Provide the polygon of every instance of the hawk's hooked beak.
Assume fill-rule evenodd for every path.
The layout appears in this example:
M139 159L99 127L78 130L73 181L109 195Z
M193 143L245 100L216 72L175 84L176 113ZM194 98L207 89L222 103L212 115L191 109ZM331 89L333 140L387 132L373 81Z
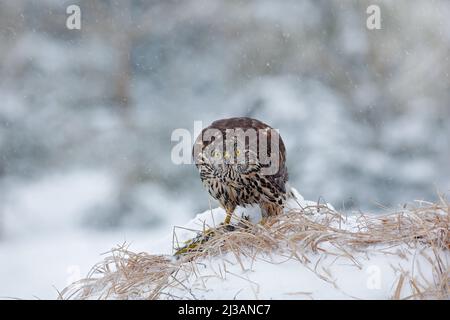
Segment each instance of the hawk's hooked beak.
M230 165L230 160L231 158L229 153L227 152L224 153L224 159L223 157L224 161L224 164L229 165Z

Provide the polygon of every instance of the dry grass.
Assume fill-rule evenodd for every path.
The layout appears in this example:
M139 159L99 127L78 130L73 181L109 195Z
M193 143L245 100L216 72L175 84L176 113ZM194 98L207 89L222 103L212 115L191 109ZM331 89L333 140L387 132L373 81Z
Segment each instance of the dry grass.
M218 228L209 240L199 245L196 251L189 252L180 257L165 256L130 252L125 245L112 250L111 254L92 269L87 278L71 285L61 292L60 297L66 299L84 299L88 298L103 299L111 298L122 299L178 299L169 293L171 288L181 288L190 294L191 298L196 298L183 281L196 274L196 264L206 258L230 253L234 255L239 264L243 257L255 258L269 255L274 252L289 259L295 259L306 265L310 264L309 255L317 253L346 257L358 267L359 262L354 256L355 252L364 252L369 246L378 250L388 247L403 245L413 248L431 248L433 255L426 257L432 267L433 275L432 283L420 281L409 272L400 269L400 275L392 298L420 299L433 298L446 299L450 298L448 261L445 254L450 248L449 228L450 224L450 209L448 203L442 199L439 204L426 203L422 202L389 214L353 216L352 229L347 228L346 217L322 205L292 211L284 215L272 218L264 225L253 225L245 221L241 221L241 227L231 232ZM405 284L411 287L414 294L406 297L400 295ZM316 274L328 282L327 276ZM317 266L310 268L316 270Z

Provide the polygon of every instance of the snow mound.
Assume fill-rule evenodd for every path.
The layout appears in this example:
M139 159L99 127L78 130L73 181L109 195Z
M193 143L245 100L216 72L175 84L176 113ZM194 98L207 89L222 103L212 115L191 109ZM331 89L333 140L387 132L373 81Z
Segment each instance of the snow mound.
M226 213L220 208L212 209L198 215L182 228L175 228L173 234L154 245L153 254L131 252L125 245L112 250L111 255L94 267L87 278L73 284L62 291L60 298L86 299L406 299L449 298L449 208L443 200L441 204L421 203L390 214L378 215L364 214L345 216L337 212L331 205L306 201L293 189L294 197L288 203L285 214L268 219L264 225L256 224L262 218L259 209L254 207L237 208L233 222L237 227L233 232L217 227L224 218ZM173 250L185 241L194 237L204 230L214 230L213 235L191 252L174 257Z
M181 243L195 237L199 231L210 228L216 228L225 220L226 214L225 209L218 207L196 215L197 216L182 227L176 227L175 233L173 235L175 238L175 242ZM321 206L330 210L335 210L330 203L322 204L304 199L295 188L291 188L292 195L286 203L284 212L287 213L294 210L300 210L305 214L314 214ZM251 223L256 224L260 222L262 218L260 207L256 205L249 205L244 207L238 206L235 210L231 221L234 225L243 219L247 220ZM172 243L168 242L171 244L170 248L159 242L152 252L155 253L170 254L173 247ZM166 238L163 242L167 243ZM160 249L165 248L165 250Z

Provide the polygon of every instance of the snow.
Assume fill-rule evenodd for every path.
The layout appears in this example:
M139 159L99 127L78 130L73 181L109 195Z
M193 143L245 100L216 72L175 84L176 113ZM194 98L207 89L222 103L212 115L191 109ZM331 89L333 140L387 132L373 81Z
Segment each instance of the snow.
M178 243L192 239L199 231L216 227L225 220L226 214L225 210L219 207L217 208L213 208L197 215L187 223L182 226L175 227L175 236ZM260 222L262 217L260 209L258 205L248 205L244 207L240 206L236 207L233 215L231 221L232 224L236 224L240 219L245 218L255 224ZM293 209L303 209L309 207L317 207L317 202L306 200L303 197L295 188L291 188L291 192L294 194L295 198L291 198L287 201L284 212L287 212ZM172 242L173 234L171 234L156 243L156 250L150 252L157 254L173 254L173 244ZM326 204L330 209L334 209L331 204Z
M82 172L78 171L62 175L58 174L50 175L34 183L28 183L17 186L5 195L4 218L4 224L5 228L9 233L5 236L23 237L32 229L34 233L39 232L47 232L65 225L69 228L73 225L79 224L82 217L81 213L104 201L113 195L112 182L108 176L99 172ZM58 205L55 206L54 199L58 199Z
M9 181L2 196L0 223L0 262L0 298L43 299L57 299L57 290L61 290L70 283L85 277L95 263L102 258L102 253L109 252L112 247L125 242L133 245L136 250L144 250L150 247L155 239L159 239L167 233L166 229L156 226L149 230L145 228L138 229L124 226L119 229L104 228L100 231L90 226L88 218L97 211L99 207L109 203L116 194L116 183L108 172L84 170L77 170L72 172L54 173L34 181ZM154 196L161 196L161 191ZM174 208L168 205L168 209Z
M64 228L63 218L59 217L60 211L47 206L46 197L57 197L62 200L68 225L72 225L81 212L95 206L113 193L112 183L104 173L74 172L66 179L55 175L33 185L27 185L22 188L17 187L8 196L11 212L22 212L26 217L35 214L36 234L31 224L25 224L18 228L7 227L12 233L6 241L0 242L0 260L8 262L0 264L0 297L54 299L64 287L86 276L92 266L102 259L102 255L118 244L127 243L132 251L168 255L173 255L173 229L167 225L149 232L145 229L140 230L123 228L100 232L84 228ZM401 245L388 247L378 245L351 252L353 259L337 254L325 254L318 252L302 252L310 262L299 261L281 249L269 255L258 254L255 258L237 257L230 253L220 256L205 258L195 263L196 273L189 275L184 284L189 290L181 288L171 288L169 295L189 299L384 299L391 298L394 294L400 275L407 274L412 277L417 277L424 283L433 283L433 271L427 257L434 255L430 248ZM200 230L216 226L225 219L225 211L221 208L212 208L197 215L186 223L175 228L176 238L181 242L192 238ZM316 206L318 202L306 200L293 188L294 197L287 202L286 211L299 208L306 209L305 213L320 220L320 213L306 208ZM258 223L262 217L258 206L237 207L232 221L245 216L253 223ZM339 228L351 230L357 227L357 216L348 216ZM85 194L79 192L75 201L71 201L69 184L76 182L78 191L85 189ZM29 206L28 199L33 199L32 195L39 196L43 205ZM401 297L406 297L412 293L410 286L404 284L400 293ZM334 252L336 248L326 242L321 249ZM7 217L6 222L15 224L20 217ZM60 228L55 232L46 232L48 225ZM49 219L55 216L56 222L44 221L39 224L39 219ZM13 211L13 199L19 207L20 211ZM449 257L447 252L442 254L446 263Z
M433 267L428 258L434 255L433 248L420 245L415 247L407 244L389 245L374 245L352 250L348 256L342 255L332 243L326 242L321 246L322 251L314 252L308 251L302 252L310 262L300 261L281 248L269 255L258 254L254 257L241 256L237 258L232 252L218 256L203 258L194 262L195 271L189 274L182 287L173 288L166 291L168 297L174 297L184 299L391 299L397 294L401 299L414 294L412 287L409 283L400 286L400 290L396 292L400 278L413 279L425 287L435 281ZM225 211L221 208L214 208L198 215L182 227L176 229L175 233L179 241L191 239L201 230L216 226L225 219ZM172 255L172 233L153 244L150 253ZM253 222L259 222L261 215L259 209L253 206L236 208L234 220L245 215ZM289 200L286 210L317 205L317 202L307 201L294 189L292 189L298 200ZM358 228L357 216L349 216L340 227L347 230L354 230ZM449 252L439 252L445 264L448 266ZM311 215L321 215L318 213L305 211ZM186 275L181 271L180 280Z
M379 210L417 199L437 201L437 193L448 193L450 189L450 120L449 103L450 2L446 0L423 1L412 6L408 1L383 1L382 9L396 14L382 14L382 31L367 30L365 7L342 1L207 1L131 1L129 9L117 1L89 7L89 14L83 15L82 31L68 31L64 25L65 11L58 0L40 1L2 1L0 8L0 51L0 97L0 296L50 298L79 272L81 278L100 257L100 253L125 240L143 251L171 253L171 229L210 207L194 166L178 166L171 161L170 133L179 128L192 129L195 120L207 125L220 117L249 116L260 119L279 130L286 145L290 181L310 200L324 199L342 210ZM212 208L188 223L189 228L201 229L202 224L214 226L223 218L223 210ZM123 86L128 96L126 112L117 101L118 87ZM237 213L249 215L254 222L260 218L258 208L239 208ZM193 234L176 227L180 239Z
M338 258L332 255L307 255L311 261L308 267L296 260L279 254L275 254L269 258L258 257L254 260L250 258L242 258L239 263L231 253L223 257L200 262L206 267L198 267L196 276L191 276L187 283L190 292L179 290L174 290L169 293L181 298L212 299L366 299L389 299L393 296L400 274L400 270L411 270L412 265L424 267L422 271L427 281L433 281L425 256L421 255L412 263L411 258L418 252L404 248L407 259L397 256L399 248L371 252L362 252L354 256L360 265L354 265L346 258ZM404 287L400 297L406 297L412 294L410 287ZM313 270L317 262L321 262L318 270ZM425 250L428 255L432 254L431 249Z
M392 5L397 14L384 18L383 28L397 30L392 33L370 31L365 28L365 11L350 4L335 3L328 5L315 1L279 3L271 1L253 1L242 3L214 0L207 3L153 3L133 2L131 10L140 23L129 24L129 14L117 15L109 11L106 28L100 28L94 20L103 13L94 8L84 24L90 32L66 32L63 23L58 30L48 12L63 12L52 0L43 5L5 3L0 13L4 32L0 46L5 80L0 86L3 103L0 109L0 170L6 178L26 178L39 175L45 176L52 170L71 171L74 166L113 171L117 179L126 179L123 193L134 194L142 181L149 181L181 193L185 187L198 181L198 176L174 165L169 159L170 149L168 138L175 128L191 128L194 121L202 120L205 125L221 117L250 116L261 119L279 130L287 146L290 180L309 198L323 197L338 206L347 201L346 208L375 209L378 203L393 205L419 197L436 199L435 189L444 192L449 191L448 170L449 147L448 102L448 41L438 41L448 38L450 5L445 0L409 6L405 3ZM131 70L127 88L130 104L125 116L112 105L120 75L128 71L120 70L122 50L129 50ZM40 27L21 26L10 17L21 16L27 20L29 13ZM193 188L189 198L199 201L203 195L201 188ZM128 47L120 44L128 35L133 35ZM412 16L415 23L411 28L396 28L410 22ZM408 167L414 178L398 168ZM106 31L122 25L113 35ZM437 61L444 63L439 69L435 67ZM372 156L382 161L378 166ZM151 173L143 171L143 167L152 169Z

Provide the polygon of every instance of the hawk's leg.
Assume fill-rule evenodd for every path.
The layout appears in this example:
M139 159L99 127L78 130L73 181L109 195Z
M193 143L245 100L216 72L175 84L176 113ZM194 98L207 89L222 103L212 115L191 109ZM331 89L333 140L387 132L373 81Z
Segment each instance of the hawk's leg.
M233 209L229 208L226 208L226 215L225 219L223 223L221 223L220 227L222 227L227 231L234 231L236 227L231 224L231 219L234 211L234 207Z
M231 223L232 213L233 215L233 210L227 209L226 210L226 217L224 223L225 225L229 225Z

